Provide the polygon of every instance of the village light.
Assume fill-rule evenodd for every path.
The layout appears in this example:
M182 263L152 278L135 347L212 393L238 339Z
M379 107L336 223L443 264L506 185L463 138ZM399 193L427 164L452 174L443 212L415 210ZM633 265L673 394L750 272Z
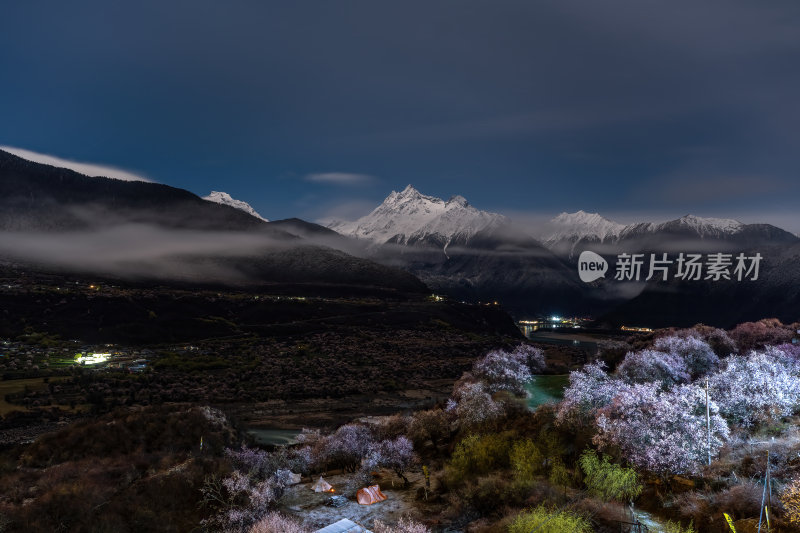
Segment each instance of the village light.
M93 365L103 363L107 361L111 357L111 353L93 353L89 354L79 354L75 359L76 364Z

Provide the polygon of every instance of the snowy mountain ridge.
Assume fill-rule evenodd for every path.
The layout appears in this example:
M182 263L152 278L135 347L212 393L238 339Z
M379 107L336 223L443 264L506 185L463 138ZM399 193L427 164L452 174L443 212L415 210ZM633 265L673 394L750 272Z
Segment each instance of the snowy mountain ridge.
M502 215L479 210L470 205L463 196L454 196L446 201L439 198L422 194L412 186L408 186L400 192L394 191L375 209L371 213L352 222L332 222L328 227L344 235L370 241L375 244L395 243L404 245L418 243L426 243L440 245L445 248L454 241L464 242L478 233L507 223L508 219Z
M371 246L386 244L414 245L421 244L443 249L447 255L447 246L477 243L472 237L489 235L500 240L512 237L521 226L501 214L478 210L471 206L463 196L454 196L446 201L436 197L425 195L410 185L400 192L394 191L371 213L352 222L332 221L327 227L343 235L369 242ZM615 245L632 240L648 239L651 244L679 239L695 239L715 241L735 241L741 243L770 242L795 242L796 236L769 224L745 224L735 219L704 217L688 214L679 218L662 222L639 222L624 224L611 220L600 215L579 210L573 213L563 212L545 223L526 228L521 232L537 240L558 256L572 256L581 245L593 243Z
M684 230L693 232L702 238L709 237L715 238L738 233L745 227L745 224L733 219L712 218L700 217L693 215L686 215L681 218L660 223L644 223L632 224L624 228L620 234L621 237L636 232L656 233L661 231L676 230Z
M203 199L209 201L236 208L264 221L268 223L268 219L263 217L245 201L234 199L227 192L212 191L209 195L203 197Z
M588 213L580 210L574 213L563 212L551 220L537 233L542 242L547 245L562 241L595 240L603 241L616 238L622 233L626 226L607 219L596 213Z
M665 232L675 233L676 232L689 233L701 238L726 238L740 233L747 225L733 219L727 219L686 215L680 218L663 222L642 222L625 225L607 219L596 213L587 213L583 211L572 213L562 213L549 221L538 233L540 240L550 248L567 243L574 244L581 241L607 242L615 242L625 238Z

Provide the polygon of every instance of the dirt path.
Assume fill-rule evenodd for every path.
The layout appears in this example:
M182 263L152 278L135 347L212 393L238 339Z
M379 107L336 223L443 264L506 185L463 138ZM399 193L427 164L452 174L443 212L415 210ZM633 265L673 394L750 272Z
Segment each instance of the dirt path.
M381 415L388 415L421 409L432 405L438 401L445 401L452 390L452 381L443 379L441 384L430 380L428 388L389 392L330 399L320 398L287 401L277 400L252 404L225 405L223 409L232 414L248 428L281 429L300 429L304 427L323 428L335 428L344 423L364 416Z

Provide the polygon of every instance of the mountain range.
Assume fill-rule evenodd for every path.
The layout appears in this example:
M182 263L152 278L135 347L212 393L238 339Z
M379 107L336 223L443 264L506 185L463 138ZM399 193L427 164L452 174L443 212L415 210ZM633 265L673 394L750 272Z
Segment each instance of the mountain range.
M394 293L424 294L427 289L418 279L404 271L311 242L236 207L206 200L184 190L157 183L84 176L72 170L34 162L0 150L0 262L7 267L124 278L129 280L246 286L267 286L284 291L293 286L296 292L330 291L337 288L359 294L366 290Z
M639 322L658 326L704 322L722 325L774 315L792 321L800 316L795 302L800 301L800 237L770 224L745 224L732 219L706 218L690 215L663 222L618 223L591 212L562 213L536 228L520 224L502 215L476 209L459 195L447 201L424 195L409 185L403 191L393 192L370 213L353 222L332 222L328 227L365 245L366 257L408 269L435 290L474 301L500 301L517 316L553 314L592 314L612 324ZM676 281L674 264L670 281L643 283L613 281L614 271L590 284L580 282L577 275L578 254L585 250L595 251L613 265L619 254L666 254L676 257L681 253L731 253L762 254L760 278L752 281L710 280Z
M796 301L800 301L800 238L770 224L745 224L732 219L704 218L690 215L664 222L617 223L592 212L561 213L548 222L531 227L499 214L477 209L460 195L445 200L424 194L411 186L393 192L370 213L354 221L336 221L324 226L296 218L269 222L246 203L218 190L203 199L187 191L160 184L84 176L67 169L40 164L0 151L0 230L8 246L0 246L0 259L19 262L31 236L70 234L67 251L49 252L68 242L63 239L49 241L25 259L30 263L57 264L61 255L69 257L60 267L96 270L109 263L128 274L141 279L159 278L244 284L253 283L362 286L420 293L431 290L470 302L498 302L518 317L552 314L592 315L613 324L679 325L700 322L723 325L772 315L790 321L798 319ZM760 279L752 282L705 281L616 282L612 266L604 278L586 284L577 275L578 254L586 250L597 252L612 265L620 253L734 253L763 254ZM152 236L108 257L108 242L123 242L130 226L147 228ZM93 245L85 248L86 234ZM102 236L103 247L94 242Z
M499 214L476 209L461 196L455 196L446 201L422 194L409 184L402 192L394 191L372 212L353 222L334 221L327 226L343 235L369 241L374 244L393 244L438 246L446 253L447 246L467 244L477 236L500 231L528 236L559 255L573 255L575 248L592 244L611 245L625 242L646 240L653 235L657 241L667 236L714 241L726 241L742 244L755 244L764 242L792 244L799 241L798 237L789 232L768 224L745 224L732 219L706 218L690 215L663 222L639 222L625 225L612 221L598 214L579 211L572 213L564 212L538 227L524 227Z

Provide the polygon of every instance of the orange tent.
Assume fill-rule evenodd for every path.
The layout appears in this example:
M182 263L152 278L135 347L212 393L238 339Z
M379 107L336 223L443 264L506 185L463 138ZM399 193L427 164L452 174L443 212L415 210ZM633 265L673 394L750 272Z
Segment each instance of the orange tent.
M381 492L379 485L374 485L360 489L357 493L357 500L360 505L369 505L386 500L387 496Z

